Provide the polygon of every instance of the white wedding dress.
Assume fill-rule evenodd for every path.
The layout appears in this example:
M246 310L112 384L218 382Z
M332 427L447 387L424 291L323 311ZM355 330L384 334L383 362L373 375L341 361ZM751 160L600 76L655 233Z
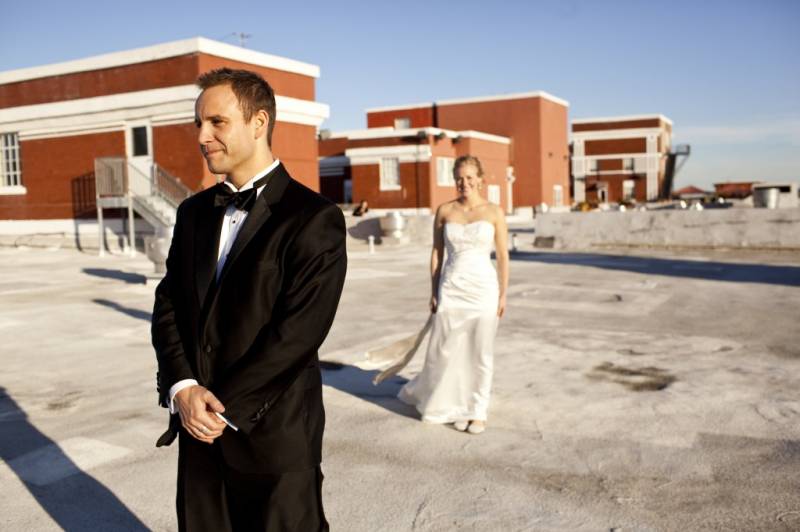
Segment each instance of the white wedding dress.
M490 257L494 241L494 225L487 221L478 221L466 224L446 223L443 230L447 256L440 278L437 311L434 316L431 335L422 371L401 389L398 396L401 400L416 407L425 422L436 423L448 423L463 420L486 420L490 396L493 367L493 345L498 323L497 310L499 293L497 275Z

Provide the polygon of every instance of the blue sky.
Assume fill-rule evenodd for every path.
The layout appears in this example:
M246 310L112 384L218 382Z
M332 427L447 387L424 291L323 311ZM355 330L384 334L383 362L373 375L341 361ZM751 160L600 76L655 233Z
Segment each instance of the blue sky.
M800 0L662 2L609 0L431 1L249 2L237 1L154 2L146 0L115 5L100 1L64 2L30 0L5 4L0 25L0 71L52 63L196 36L236 43L233 32L250 33L246 47L320 65L316 99L331 106L331 118L322 126L335 130L365 127L364 108L463 97L543 90L570 101L570 119L625 114L663 113L674 121L675 143L691 143L692 155L677 178L677 186L693 184L705 187L724 180L800 180Z

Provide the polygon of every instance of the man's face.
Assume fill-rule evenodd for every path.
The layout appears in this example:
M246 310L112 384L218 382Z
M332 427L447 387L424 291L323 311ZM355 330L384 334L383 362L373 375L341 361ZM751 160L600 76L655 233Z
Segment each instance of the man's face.
M203 91L197 100L195 110L195 122L198 128L198 143L211 173L231 175L239 171L248 172L248 165L254 157L257 147L255 116L246 123L236 96L228 84L211 87Z

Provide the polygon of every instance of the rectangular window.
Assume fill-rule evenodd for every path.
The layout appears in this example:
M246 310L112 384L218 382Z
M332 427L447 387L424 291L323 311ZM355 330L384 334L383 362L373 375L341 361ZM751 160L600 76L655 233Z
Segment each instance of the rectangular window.
M488 201L497 205L500 205L501 202L500 197L500 188L498 185L490 184L487 188L487 196Z
M399 158L382 158L380 166L380 190L400 190Z
M133 143L133 151L132 156L136 157L139 156L145 156L149 155L148 142L148 131L146 125L132 128L131 132Z
M563 187L560 185L553 185L553 205L558 207L563 206Z
M455 185L453 177L453 173L454 159L449 157L437 157L437 186L453 186Z
M605 182L597 182L597 195L599 203L606 203L608 200L608 184Z
M21 168L20 159L18 133L5 133L0 135L0 186L5 187L17 187L22 186Z
M633 199L634 193L634 180L623 180L623 200L629 200Z
M634 165L633 158L625 158L621 161L623 161L623 171L633 171L634 167Z
M394 121L394 128L397 129L407 129L411 127L410 123L410 119L406 117L401 117L403 118L396 118Z

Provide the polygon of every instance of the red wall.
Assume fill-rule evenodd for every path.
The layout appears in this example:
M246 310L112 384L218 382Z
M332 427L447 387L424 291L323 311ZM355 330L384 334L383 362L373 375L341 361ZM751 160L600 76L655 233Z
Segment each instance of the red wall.
M646 142L646 138L632 138L628 139L589 140L584 141L584 151L585 155L604 155L623 154L638 153L645 154L647 150Z
M455 182L450 178L447 186L438 186L437 181L437 157L447 157L456 158L462 155L469 154L476 156L480 159L485 172L484 185L495 184L500 186L502 204L505 208L505 174L508 163L508 145L479 139L463 138L454 144L450 138L438 139L430 136L419 144L431 146L431 161L415 163L400 163L401 190L393 191L381 191L379 187L380 175L379 165L358 165L349 167L352 182L353 200L355 204L365 198L372 208L427 208L435 210L438 205L456 198ZM398 144L395 137L386 137L381 144L381 139L370 139L373 146L393 146ZM483 196L487 198L487 190L484 186ZM340 184L331 182L332 189ZM417 205L417 191L419 191L419 205Z
M524 97L526 98L452 104L439 104L436 109L438 127L454 130L474 130L512 138L510 164L514 166L516 180L514 184L514 206L531 206L543 202L552 203L552 186L559 183L563 187L565 203L569 203L569 161L567 107L541 97ZM368 127L393 125L395 117L411 116L414 127L433 125L433 107L420 109L384 111L368 114Z
M371 208L417 208L417 190L419 190L419 207L424 208L430 205L430 197L428 180L430 175L430 165L426 162L420 163L400 163L400 177L401 189L396 191L383 191L379 190L380 180L380 170L379 165L356 165L351 168L352 182L352 196L355 204L366 198Z
M47 77L0 85L0 108L55 102L161 88L195 83L199 74L221 67L240 68L258 72L268 81L277 94L305 100L315 100L315 78L235 61L206 54L195 53L153 61L109 68Z
M204 189L202 181L204 176L205 162L200 152L197 140L197 127L192 123L153 127L153 142L154 160L166 170L193 191Z
M53 76L0 85L0 108L55 102L182 85L194 83L197 76L197 60L195 55L184 55L155 61L98 70Z
M318 148L316 134L316 128L312 126L281 122L277 122L273 134L273 152L284 164L292 177L315 191L319 191L319 175Z
M224 67L249 70L259 73L270 85L278 95L313 101L315 97L315 78L300 74L282 71L205 54L198 54L198 58L196 75L215 69Z
M410 118L410 128L420 128L424 127L435 126L434 119L433 107L423 107L399 110L372 112L368 113L367 118L367 128L386 127L393 127L395 118Z
M117 156L125 154L125 141L123 131L79 136L73 136L21 142L20 150L23 184L28 192L24 195L0 196L0 219L58 219L96 216L94 177L94 157Z
M572 124L572 132L610 130L625 129L661 127L662 121L658 118L650 119L628 120L587 123L576 123Z

